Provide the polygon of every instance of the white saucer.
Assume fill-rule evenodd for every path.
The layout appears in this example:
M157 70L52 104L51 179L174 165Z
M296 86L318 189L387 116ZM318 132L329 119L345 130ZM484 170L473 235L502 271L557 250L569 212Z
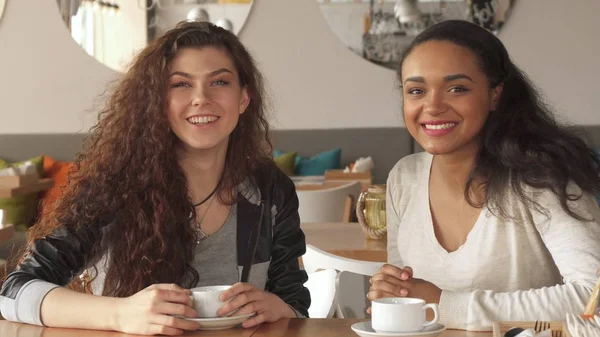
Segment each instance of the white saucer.
M381 333L376 332L371 325L371 321L362 322L356 323L351 326L351 329L361 337L417 337L415 336L424 337L433 337L437 336L441 333L446 330L445 326L439 324L435 324L424 329L420 331L410 332Z
M254 315L254 313L238 316L234 316L211 318L184 318L190 321L198 322L200 326L199 326L198 330L221 330L231 328L241 323Z

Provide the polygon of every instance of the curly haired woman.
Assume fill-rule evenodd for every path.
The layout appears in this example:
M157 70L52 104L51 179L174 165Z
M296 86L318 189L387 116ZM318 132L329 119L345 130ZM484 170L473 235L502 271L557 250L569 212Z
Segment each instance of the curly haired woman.
M298 258L305 252L305 239L299 225L298 202L292 181L279 171L265 149L270 147L264 109L262 78L251 56L234 34L208 23L183 23L151 43L138 55L108 100L97 125L93 128L70 176L70 184L51 212L45 215L29 234L28 245L15 270L4 281L0 295L0 311L6 319L45 326L113 330L130 333L175 335L198 327L196 322L184 319L198 315L191 306L188 288L205 285L234 284L222 296L223 301L233 298L218 311L221 316L239 308L238 315L256 312L255 316L242 324L247 327L288 317L306 316L310 301L308 290L303 285L308 275L298 267Z

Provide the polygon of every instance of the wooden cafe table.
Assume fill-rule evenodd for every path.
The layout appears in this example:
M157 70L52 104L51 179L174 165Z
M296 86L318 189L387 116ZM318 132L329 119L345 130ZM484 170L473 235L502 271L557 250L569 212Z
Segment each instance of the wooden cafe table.
M351 325L358 322L364 321L364 319L342 319L334 318L332 319L283 319L273 323L261 325L251 337L328 337L349 336L347 337L358 336L351 329ZM438 336L443 337L492 337L492 332L471 332L459 330L447 330Z
M317 337L358 336L351 329L351 325L362 320L358 319L337 319L283 319L274 323L264 324L254 328L248 329L236 328L217 331L203 331L187 332L182 336L197 337ZM121 337L136 336L123 333L91 330L48 328L0 320L0 336L5 337ZM470 332L458 330L446 330L439 337L492 337L492 332Z
M376 240L368 239L363 232L359 223L302 223L301 226L306 238L306 243L314 246L331 254L359 260L379 262L387 262L387 241L385 238Z

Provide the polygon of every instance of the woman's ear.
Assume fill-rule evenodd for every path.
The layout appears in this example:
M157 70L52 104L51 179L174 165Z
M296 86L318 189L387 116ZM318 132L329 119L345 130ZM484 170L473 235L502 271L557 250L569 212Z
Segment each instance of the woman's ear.
M250 96L248 92L247 86L244 86L242 89L240 101L239 112L240 114L244 113L249 105L251 100Z
M499 84L495 87L490 90L492 90L491 95L491 111L495 111L502 94L503 90L503 83L502 83L500 84Z

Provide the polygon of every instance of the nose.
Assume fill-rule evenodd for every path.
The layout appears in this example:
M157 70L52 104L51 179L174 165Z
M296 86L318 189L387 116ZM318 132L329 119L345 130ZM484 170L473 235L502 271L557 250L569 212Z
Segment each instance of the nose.
M209 91L203 86L199 86L195 88L192 94L191 105L196 107L200 107L206 105L210 105L211 103L211 99Z
M424 112L431 115L435 116L441 114L447 110L447 105L445 101L442 93L437 91L433 91L427 96L424 106Z

